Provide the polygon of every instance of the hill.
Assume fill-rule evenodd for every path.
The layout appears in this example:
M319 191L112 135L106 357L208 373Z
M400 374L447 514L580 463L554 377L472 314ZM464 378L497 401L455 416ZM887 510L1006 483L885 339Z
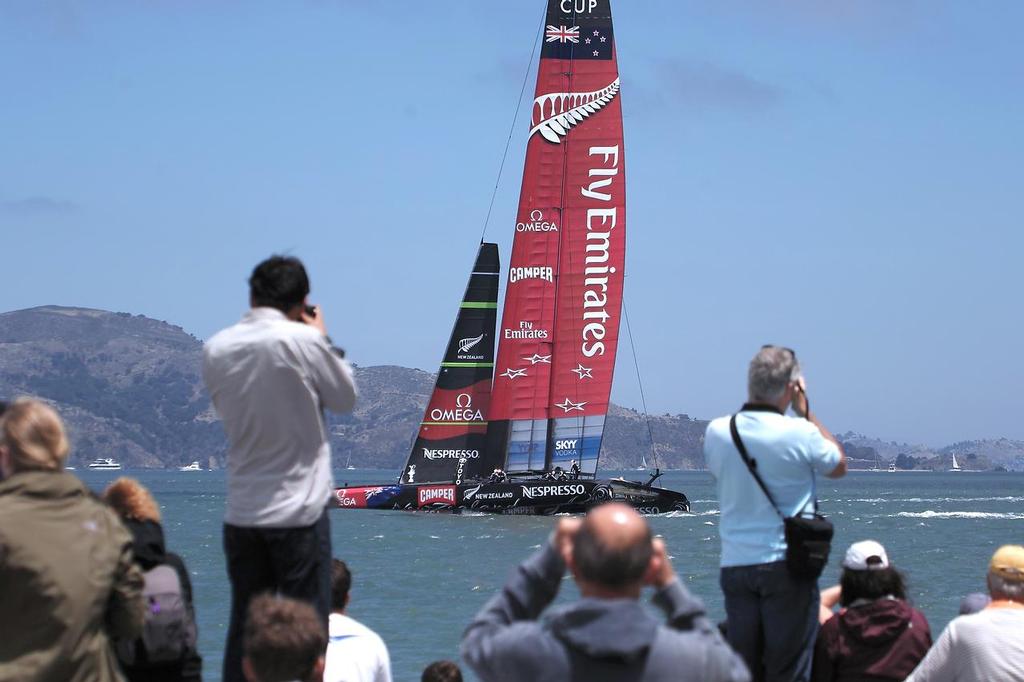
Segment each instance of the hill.
M98 457L113 457L128 467L174 467L196 460L210 467L222 466L227 447L223 433L203 386L200 374L201 341L177 326L138 315L68 307L47 306L0 314L0 396L34 395L53 402L67 421L73 444L72 464L82 465ZM433 385L434 375L421 370L392 366L355 367L361 396L354 413L328 418L336 466L399 468L403 465ZM602 468L634 469L644 456L648 465L676 469L703 469L701 442L707 422L684 414L653 416L647 421L638 411L613 405L609 412L602 452ZM887 462L905 454L921 458L921 467L954 451L976 465L1024 469L1024 443L1017 441L978 441L956 444L934 453L921 446L888 444L849 432L840 437L864 469L878 457Z

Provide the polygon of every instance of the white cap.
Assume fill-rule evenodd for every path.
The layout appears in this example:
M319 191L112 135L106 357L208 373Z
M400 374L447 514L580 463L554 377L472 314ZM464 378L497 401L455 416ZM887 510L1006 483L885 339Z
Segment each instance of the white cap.
M864 540L853 544L849 547L842 563L843 567L854 571L873 570L881 570L889 567L889 560L884 547L878 542L871 540Z

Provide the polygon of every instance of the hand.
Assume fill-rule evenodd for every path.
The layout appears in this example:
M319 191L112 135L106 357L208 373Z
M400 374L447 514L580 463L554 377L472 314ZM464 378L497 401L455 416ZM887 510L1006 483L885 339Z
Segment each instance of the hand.
M323 336L327 336L327 331L320 305L312 306L313 314L309 314L304 307L300 315L303 322L317 329Z
M660 538L654 538L652 542L653 553L651 561L643 584L653 586L659 589L665 587L676 579L676 575L670 559L668 556L664 541Z
M564 561L568 566L572 551L574 538L582 523L582 518L574 517L560 518L555 528L552 541L553 541L555 548L562 556Z
M802 376L794 384L793 394L791 406L795 414L800 417L806 418L809 410L808 399L806 393L806 385Z

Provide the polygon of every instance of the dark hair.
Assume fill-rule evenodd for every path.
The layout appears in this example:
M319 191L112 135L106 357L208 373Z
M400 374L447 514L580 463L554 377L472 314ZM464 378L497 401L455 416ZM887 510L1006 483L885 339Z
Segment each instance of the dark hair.
M873 600L890 595L899 599L906 600L906 591L905 580L902 574L890 564L889 568L874 570L855 570L844 568L840 580L841 591L840 604L845 607L860 599Z
M352 575L345 562L335 558L332 562L331 587L331 609L340 611L345 608L349 591L351 587Z
M254 269L249 279L251 301L254 307L270 307L286 312L303 301L310 291L308 276L302 263L298 258L275 255L258 264Z
M573 559L579 576L587 580L612 589L622 588L637 583L643 578L652 556L652 538L649 528L645 527L644 532L637 541L623 547L610 548L604 544L594 531L593 526L588 517L581 525L573 542Z
M424 670L421 676L421 682L462 682L463 678L460 669L457 664L449 660L440 660L429 664Z
M264 593L251 600L244 632L244 655L262 682L285 682L291 680L309 680L320 657L324 656L327 644L327 637L322 622L312 606L307 603Z

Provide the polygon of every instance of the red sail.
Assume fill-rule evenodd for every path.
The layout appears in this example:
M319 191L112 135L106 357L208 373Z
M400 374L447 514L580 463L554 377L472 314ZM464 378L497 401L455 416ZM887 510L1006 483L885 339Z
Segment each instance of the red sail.
M501 328L490 414L491 423L508 420L508 466L510 470L549 468L555 462L583 461L586 474L594 471L611 387L621 305L625 238L623 139L618 75L608 0L549 0L548 11Z

